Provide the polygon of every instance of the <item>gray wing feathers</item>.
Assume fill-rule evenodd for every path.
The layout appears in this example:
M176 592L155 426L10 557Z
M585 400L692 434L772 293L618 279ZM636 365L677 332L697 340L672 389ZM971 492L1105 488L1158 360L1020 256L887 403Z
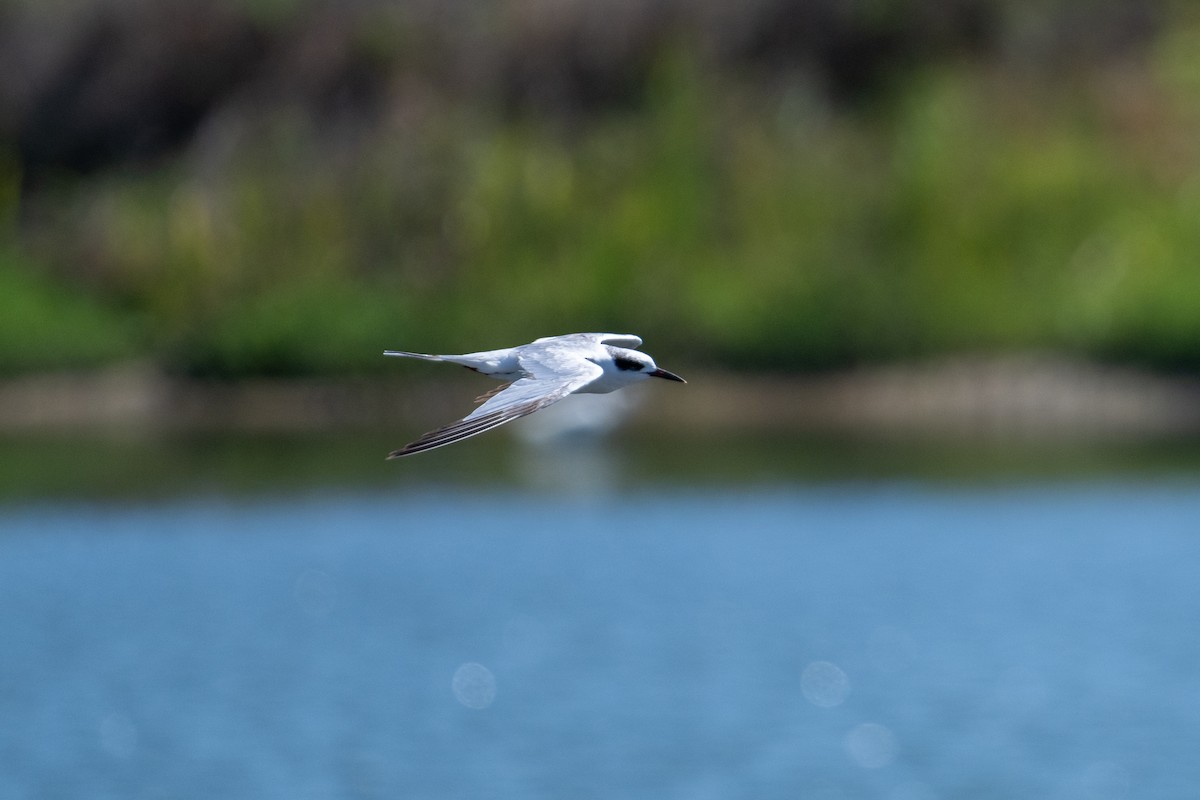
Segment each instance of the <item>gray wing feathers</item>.
M428 433L411 443L390 453L387 458L392 459L448 445L476 435L531 413L561 398L557 397L532 400L520 405L513 405L483 414L475 414L439 429Z
M625 334L601 334L598 340L600 343L620 347L635 349L641 346L643 342L641 338L635 335Z
M589 362L574 365L574 374L564 374L555 348L551 347L544 352L521 357L522 366L530 373L530 377L521 378L487 399L467 417L424 435L415 441L389 454L388 460L451 444L487 431L506 423L528 415L558 401L597 378L602 372L601 368Z
M533 379L521 379L489 399L466 418L426 434L415 441L389 454L388 460L451 444L487 431L498 426L530 414L561 399L574 390L576 383L562 383L547 393L545 382Z
M642 344L642 339L636 335L628 334L604 333L581 333L577 334L568 334L559 336L545 337L535 340L535 344L545 343L557 340L567 340L575 338L582 338L597 343L635 349Z

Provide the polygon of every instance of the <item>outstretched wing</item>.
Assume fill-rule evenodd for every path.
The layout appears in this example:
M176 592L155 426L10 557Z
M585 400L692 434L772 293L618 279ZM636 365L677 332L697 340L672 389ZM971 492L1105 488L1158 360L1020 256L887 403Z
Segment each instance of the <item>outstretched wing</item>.
M628 334L604 333L576 333L542 338L535 340L534 344L550 343L559 340L584 339L591 342L635 349L641 346L643 340L636 335Z
M428 433L388 455L389 460L458 442L535 412L559 400L591 382L604 373L600 367L588 361L572 358L558 348L551 346L521 357L521 364L527 375L489 397L467 417Z

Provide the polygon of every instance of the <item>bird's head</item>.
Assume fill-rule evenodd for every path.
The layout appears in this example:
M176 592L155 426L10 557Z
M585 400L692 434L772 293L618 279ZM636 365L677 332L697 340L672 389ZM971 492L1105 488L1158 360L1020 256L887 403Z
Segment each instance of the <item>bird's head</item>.
M646 377L656 377L683 383L687 383L684 379L673 373L657 366L653 358L639 351L611 346L607 348L612 356L613 363L618 372L640 374Z

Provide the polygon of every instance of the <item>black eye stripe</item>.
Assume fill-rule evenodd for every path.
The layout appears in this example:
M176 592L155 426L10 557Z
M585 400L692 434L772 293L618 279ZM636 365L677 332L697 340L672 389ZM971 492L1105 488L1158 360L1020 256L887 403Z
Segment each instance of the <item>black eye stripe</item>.
M622 356L615 356L614 361L618 369L629 371L640 371L644 365L637 360Z

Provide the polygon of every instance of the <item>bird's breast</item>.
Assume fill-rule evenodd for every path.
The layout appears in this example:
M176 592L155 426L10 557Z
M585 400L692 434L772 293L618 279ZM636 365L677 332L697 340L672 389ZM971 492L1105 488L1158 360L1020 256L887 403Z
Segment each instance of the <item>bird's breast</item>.
M590 393L595 394L612 392L637 382L637 373L617 373L605 371L602 375L590 383L577 390L577 393Z

